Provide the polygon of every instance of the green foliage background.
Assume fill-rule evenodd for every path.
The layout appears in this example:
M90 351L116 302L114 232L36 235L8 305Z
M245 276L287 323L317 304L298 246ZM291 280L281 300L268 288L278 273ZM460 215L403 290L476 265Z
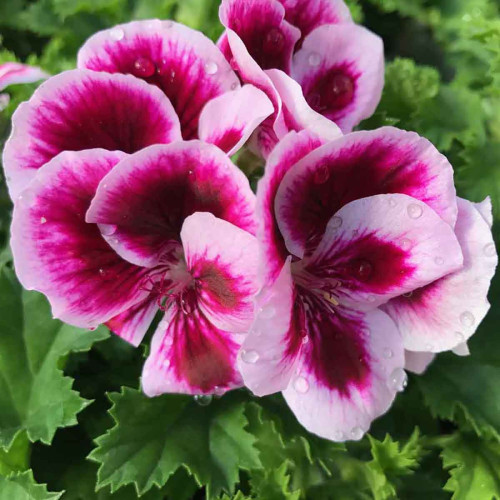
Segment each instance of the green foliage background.
M188 397L170 395L148 400L138 390L144 348L133 349L103 329L84 332L52 320L46 299L35 293L22 291L13 274L8 242L11 207L3 181L0 187L0 500L49 499L81 500L106 499L246 499L432 499L481 500L500 499L500 280L494 282L490 296L492 310L470 343L471 357L442 354L423 377L410 377L409 386L386 415L376 421L363 441L339 446L306 433L297 423L279 395L257 400L241 389L203 406ZM384 38L387 58L386 85L379 109L359 128L374 128L388 123L416 131L433 141L454 165L459 194L476 202L491 194L496 215L500 215L500 25L499 0L349 0L354 17ZM17 60L38 64L52 74L75 66L76 50L91 33L120 22L153 17L172 18L202 30L215 40L222 31L217 18L218 0L0 0L0 61ZM11 115L19 102L30 97L36 85L10 86L11 103L0 115L0 149L9 132Z

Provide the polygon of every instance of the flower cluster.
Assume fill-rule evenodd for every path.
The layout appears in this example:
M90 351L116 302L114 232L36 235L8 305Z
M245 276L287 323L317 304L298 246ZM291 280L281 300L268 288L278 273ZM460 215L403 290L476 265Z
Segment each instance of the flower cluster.
M383 45L379 37L354 23L342 0L222 0L219 17L226 30L216 45L201 33L171 21L149 20L120 25L93 35L78 53L78 68L49 78L13 115L11 135L3 151L3 166L14 206L11 243L17 275L25 288L41 291L50 301L54 317L86 329L102 324L137 347L153 323L155 331L142 377L142 390L151 397L162 393L219 394L245 385L258 396L281 392L299 421L310 431L332 440L360 439L373 419L385 412L406 383L405 368L422 371L435 353L451 349L466 355L467 341L488 311L487 292L497 264L489 200L476 204L456 197L451 164L430 142L412 132L386 127L370 131L351 131L374 111L380 99L384 74ZM229 159L245 145L262 157L266 165L255 196L244 173ZM19 66L19 77L32 80L45 76L40 70ZM2 76L10 70L0 65L0 89L4 87Z

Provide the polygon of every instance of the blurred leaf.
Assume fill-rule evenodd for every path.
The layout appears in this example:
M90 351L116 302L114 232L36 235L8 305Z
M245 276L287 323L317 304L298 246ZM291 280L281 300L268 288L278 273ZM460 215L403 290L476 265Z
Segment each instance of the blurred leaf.
M27 471L23 473L6 477L0 477L0 500L53 500L61 498L62 493L49 493L44 485L37 484L34 480L32 471Z
M76 415L89 403L72 390L72 380L64 375L58 367L58 361L70 352L88 350L94 342L105 338L108 334L103 328L93 332L83 331L51 319L50 307L44 297L34 292L22 292L11 271L4 267L0 272L0 447L8 448L18 434L25 431L31 441L40 440L49 444L57 428L77 424Z
M206 485L208 498L218 495L223 490L231 494L238 479L238 469L258 468L260 463L254 437L244 429L248 423L244 415L244 405L236 396L228 395L206 407L199 406L189 397L172 395L150 398L135 390L126 388L119 394L110 394L113 405L111 413L117 424L107 434L96 439L97 447L89 457L99 463L99 487L111 484L112 492L125 485L134 483L139 494L143 494L154 485L162 487L170 476L180 467L185 466L201 485Z

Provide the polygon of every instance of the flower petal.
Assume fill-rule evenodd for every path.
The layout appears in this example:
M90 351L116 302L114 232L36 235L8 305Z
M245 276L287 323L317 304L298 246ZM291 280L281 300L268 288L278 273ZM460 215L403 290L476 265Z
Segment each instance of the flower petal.
M297 341L300 334L294 306L295 293L290 270L290 257L285 263L276 281L270 286L265 288L256 299L257 313L256 319L244 341L238 359L238 366L246 386L256 395L261 396L284 390L289 384L301 346L301 340Z
M333 280L331 288L336 300L347 307L359 308L377 307L390 299L412 291L462 267L463 258L459 243L451 227L424 203L402 194L372 196L351 202L340 209L329 222L323 237L313 254L297 264L313 275L318 283L324 286L329 280ZM325 288L329 294L331 289Z
M225 331L247 333L254 316L254 297L258 289L257 276L257 268L259 260L259 250L257 239L249 233L224 220L216 218L210 213L197 212L186 219L182 228L181 235L187 267L197 284L200 310L212 324Z
M0 92L9 85L35 82L49 77L49 75L39 68L15 62L7 62L0 65Z
M238 79L215 44L200 32L171 21L145 20L119 25L113 28L99 32L91 37L80 50L78 57L78 67L113 73L129 73L161 88L171 101L179 117L182 129L182 134L185 139L197 138L198 118L205 104L211 99L239 86Z
M478 203L474 203L474 205L481 215L490 228L491 228L493 224L493 220L492 205L491 199L488 195L483 201Z
M498 259L491 230L473 203L459 198L458 204L459 212L455 232L462 249L464 259L463 268L423 288L416 290L409 296L396 298L384 306L385 311L391 316L400 329L405 347L410 350L438 352L451 349L469 339L490 308L487 296L491 280L494 274Z
M107 321L106 325L111 331L136 347L140 344L153 320L158 309L158 303L156 294L150 294L147 298Z
M379 103L384 82L384 55L382 39L363 27L350 23L348 24L322 26L314 30L305 38L302 48L294 55L291 75L302 87L306 99L312 108L337 123L343 132L348 132L363 119L371 116Z
M289 73L292 54L295 44L300 37L300 31L285 20L285 10L278 0L222 0L219 12L219 16L223 25L227 28L233 30L241 39L252 57L262 69L277 68ZM221 47L227 46L222 42Z
M145 271L122 260L102 238L96 225L86 223L84 217L99 181L124 155L118 152L110 152L103 150L90 150L82 152L66 152L59 155L39 170L33 181L16 202L13 217L11 242L17 276L25 288L38 290L48 296L54 316L79 327L94 327L106 321L144 299L146 294L140 286Z
M165 317L160 323L153 337L150 354L145 364L142 377L142 389L150 397L165 393L207 394L223 392L230 389L242 386L242 380L236 368L236 357L239 347L238 335L234 335L216 328L201 311L196 309L187 314L177 307L172 307L166 312Z
M273 105L264 92L251 85L246 85L239 89L226 93L213 99L204 107L199 120L199 137L202 141L214 144L230 156L240 149L261 122L274 112Z
M87 221L100 224L102 235L118 254L132 263L148 267L156 266L165 254L180 243L180 231L186 217L198 211L211 212L217 217L226 220L247 231L255 234L255 220L254 215L255 197L251 191L247 178L227 157L222 151L215 146L197 141L175 143L167 146L152 146L126 158L102 180L87 215Z
M421 352L411 351L405 350L405 369L411 372L419 375L424 373L435 357L435 353L425 352Z
M131 153L152 144L172 142L181 138L178 119L169 101L159 90L132 76L112 75L85 70L72 70L60 74L49 79L40 86L28 102L21 104L13 115L13 130L3 152L3 162L11 196L17 196L34 176L36 170L62 151L76 151L95 148L118 150Z
M295 375L283 395L300 423L309 431L322 437L336 441L359 440L368 429L373 419L384 413L390 407L397 391L402 389L405 383L404 364L404 352L400 336L395 325L386 314L377 309L363 315L341 311L333 314L324 309L316 314L309 324L310 341L303 348Z
M292 166L309 153L324 144L323 140L306 130L297 133L293 131L288 133L273 150L267 161L264 177L259 182L257 192L256 218L258 222L257 234L263 250L263 257L262 261L264 280L267 284L271 284L279 275L289 253L286 247L275 217L274 208L276 194L284 176Z
M402 193L425 202L444 220L451 226L455 225L457 209L452 167L444 156L440 154L430 142L414 133L403 131L390 126L371 131L354 132L335 140L316 150L295 165L285 176L276 196L276 208L277 218L288 248L294 255L301 257L304 253L307 241L311 239L319 241L330 218L344 205L356 199L384 193Z
M301 42L311 31L320 26L327 24L350 23L352 20L349 9L343 0L279 0L285 8L285 18L289 23L298 28L301 32Z

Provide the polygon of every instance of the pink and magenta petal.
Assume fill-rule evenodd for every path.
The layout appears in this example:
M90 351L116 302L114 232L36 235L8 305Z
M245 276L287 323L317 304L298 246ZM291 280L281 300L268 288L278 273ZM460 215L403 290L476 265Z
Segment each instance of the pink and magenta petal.
M283 394L288 404L300 423L309 431L322 437L336 441L359 440L368 429L373 419L381 415L390 407L398 390L402 390L406 380L404 369L404 351L398 330L389 317L378 309L364 314L337 309L335 314L324 308L317 307L309 310L308 330L309 340L302 350L295 374Z
M49 77L49 75L39 68L15 62L7 62L0 65L0 92L9 85L35 82Z
M302 48L294 56L291 75L302 87L305 96L311 107L321 114L337 123L343 132L348 132L363 119L369 117L375 110L380 99L384 82L384 56L382 40L370 31L354 24L320 26L305 38Z
M222 24L227 28L234 31L242 40L251 56L259 65L263 69L277 68L289 72L293 51L296 43L300 37L300 31L285 20L285 10L278 0L222 0L219 13ZM224 42L220 42L223 49L228 45ZM232 56L226 53L227 58Z
M84 44L78 55L78 67L113 73L128 73L159 87L169 98L179 117L184 139L197 138L199 116L205 104L213 98L239 86L238 79L216 45L201 33L188 27L171 21L146 20L127 23L95 34Z
M13 117L13 129L3 154L3 161L10 192L13 197L20 193L33 177L38 169L62 151L76 151L95 148L101 148L132 153L152 144L173 142L181 138L178 119L169 101L159 90L132 76L112 75L85 70L71 70L53 77L42 84L28 101L20 105Z
M298 256L303 255L308 241L319 241L330 218L344 205L354 200L378 194L393 193L402 193L424 202L452 227L455 223L457 211L455 187L453 181L453 170L447 159L428 141L414 133L390 127L384 127L373 131L354 132L335 140L312 152L291 168L283 179L276 197L276 213L282 231L294 254Z
M87 221L99 224L104 237L120 256L135 264L150 267L157 265L180 246L180 232L185 218L197 211L209 212L251 233L255 233L255 218L254 214L255 198L244 175L218 147L198 141L189 141L163 146L152 146L130 156L121 162L102 180L87 215Z
M401 332L405 347L410 350L438 352L451 349L467 340L475 331L490 307L487 296L491 280L494 274L498 259L490 227L472 203L460 198L458 203L459 211L455 232L462 249L464 260L463 267L455 272L425 287L415 290L410 294L393 299L383 307L397 324Z
M194 280L200 309L207 319L219 329L232 332L243 333L247 332L254 318L254 297L258 289L257 270L260 255L257 239L252 235L228 222L217 218L210 213L197 212L186 219L181 230L181 236L187 268Z
M25 288L38 290L48 296L54 316L79 327L93 327L108 320L144 299L147 294L141 286L145 271L124 261L113 251L102 237L97 225L85 223L85 214L100 180L125 155L121 153L102 150L91 150L83 152L65 152L55 158L41 169L28 187L16 201L13 217L11 243L17 275Z
M328 223L324 236L313 254L294 264L303 281L331 296L330 300L355 309L376 307L393 298L428 284L462 267L463 259L460 245L452 228L424 203L402 194L374 196L354 201L341 208Z
M214 144L229 155L233 154L241 148L253 132L262 121L274 112L273 105L264 92L251 85L246 85L241 88L224 94L211 100L203 109L199 121L199 137L202 141Z
M164 318L159 324L152 341L151 352L145 364L142 377L142 387L144 392L151 397L166 393L209 394L220 394L228 390L242 386L241 377L236 367L236 359L240 341L237 336L218 329L196 308L188 313L175 306L167 311Z
M411 351L405 350L405 369L413 373L420 375L424 373L427 369L434 359L436 355L430 352L423 352Z

